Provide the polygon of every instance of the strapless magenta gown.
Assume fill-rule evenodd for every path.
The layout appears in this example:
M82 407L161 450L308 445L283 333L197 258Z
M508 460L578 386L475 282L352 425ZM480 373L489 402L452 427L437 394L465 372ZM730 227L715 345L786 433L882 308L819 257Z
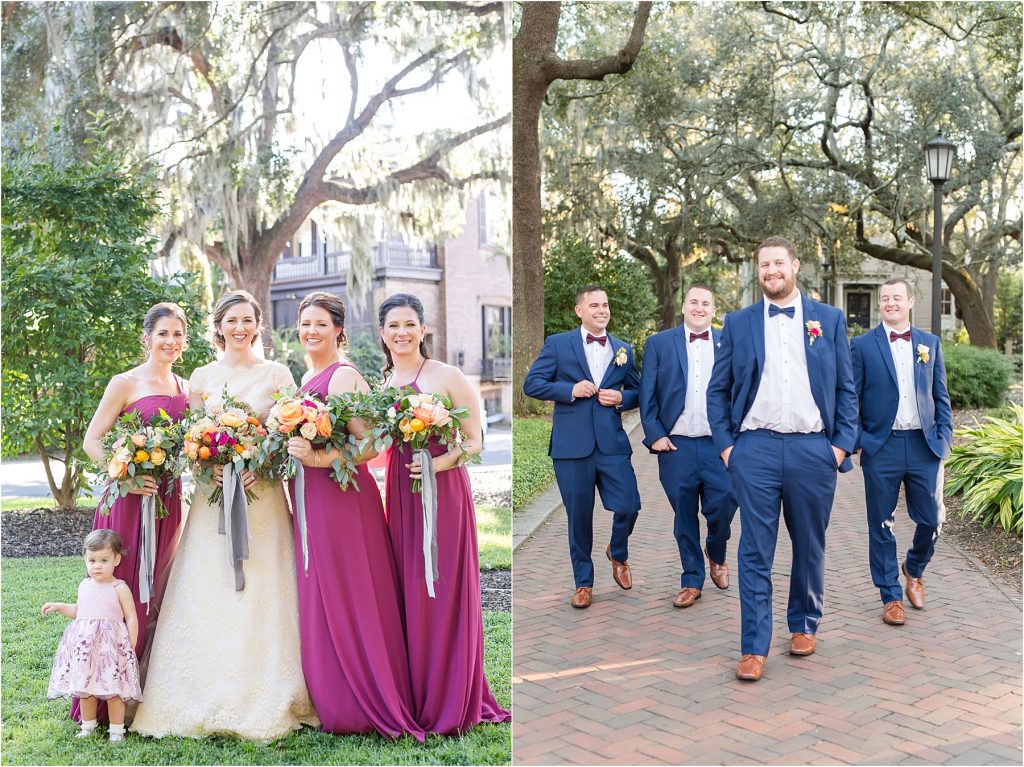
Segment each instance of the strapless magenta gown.
M139 546L141 503L142 495L130 494L115 501L108 516L96 511L93 522L93 529L112 529L119 533L128 550L114 571L114 577L125 582L133 593L139 626L138 638L134 649L138 658L143 661L146 649L153 635L160 606L172 564L182 518L181 509L181 481L166 482L157 492L169 512L165 518L155 520L156 554L153 589L148 609L139 600ZM182 388L181 380L175 375L179 393L172 395L147 395L126 406L119 415L137 411L145 422L157 415L161 407L172 420L179 421L188 410L188 399ZM75 697L72 701L70 717L80 722L79 701ZM98 720L108 722L105 702L99 701Z

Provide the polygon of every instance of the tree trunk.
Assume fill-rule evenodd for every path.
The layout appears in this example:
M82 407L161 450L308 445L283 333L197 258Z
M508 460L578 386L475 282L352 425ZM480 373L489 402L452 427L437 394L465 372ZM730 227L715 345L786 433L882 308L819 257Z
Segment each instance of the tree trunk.
M677 307L678 295L681 287L680 268L680 260L676 240L672 236L666 243L665 254L666 264L662 273L655 275L655 281L659 306L659 330L675 327L678 323Z
M539 353L544 337L544 296L542 251L541 168L539 133L540 112L549 82L544 59L553 49L560 9L558 3L539 2L524 5L522 23L513 47L513 179L513 304L515 308L513 343L513 411L516 416L538 411L539 403L523 395L522 385L530 366Z
M996 335L992 316L986 312L981 289L965 268L954 267L947 262L943 262L942 271L943 282L948 286L956 299L957 308L969 334L972 345L981 347L996 348ZM858 251L889 262L917 268L931 273L931 256L915 251L904 250L879 244L860 237L855 243L855 247Z
M564 61L555 56L554 50L558 29L561 2L532 2L523 4L521 23L513 45L513 301L516 310L513 343L513 413L519 415L536 412L538 406L522 394L522 383L543 342L544 304L542 246L541 187L541 166L539 132L540 112L548 86L556 79L583 79L600 80L612 73L623 74L631 68L640 49L651 8L650 1L638 4L630 37L625 47L612 56L596 59Z

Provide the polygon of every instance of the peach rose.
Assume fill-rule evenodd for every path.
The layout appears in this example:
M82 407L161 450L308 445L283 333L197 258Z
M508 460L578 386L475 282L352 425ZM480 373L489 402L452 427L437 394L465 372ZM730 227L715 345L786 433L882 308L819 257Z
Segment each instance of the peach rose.
M183 451L190 460L196 460L200 446L198 442L190 440L185 440L183 446Z
M303 406L297 401L293 400L286 400L278 403L277 408L278 431L282 433L290 433L303 420L305 413Z
M320 412L315 420L318 435L324 438L329 438L333 430L330 414L328 410L325 409Z
M317 426L313 423L307 422L302 424L299 430L302 437L308 440L314 439L318 433Z
M450 421L450 411L444 407L439 402L434 405L432 416L432 424L437 427L442 427L447 425Z
M433 424L433 407L422 405L413 409L413 414L414 418L418 418L426 424Z
M146 443L146 439L144 435L136 433L131 436L131 440L134 446L140 448L144 447Z
M124 478L127 474L128 465L116 459L112 459L108 465L108 475L110 478L115 480Z
M156 466L160 466L165 462L166 454L164 450L158 447L154 447L150 453L149 460Z

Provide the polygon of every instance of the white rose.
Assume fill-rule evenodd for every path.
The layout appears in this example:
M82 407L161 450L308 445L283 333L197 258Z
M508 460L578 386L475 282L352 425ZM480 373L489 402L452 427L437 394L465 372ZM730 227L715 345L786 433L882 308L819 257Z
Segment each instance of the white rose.
M409 407L414 408L419 407L421 403L421 399L419 395L409 395L408 399Z

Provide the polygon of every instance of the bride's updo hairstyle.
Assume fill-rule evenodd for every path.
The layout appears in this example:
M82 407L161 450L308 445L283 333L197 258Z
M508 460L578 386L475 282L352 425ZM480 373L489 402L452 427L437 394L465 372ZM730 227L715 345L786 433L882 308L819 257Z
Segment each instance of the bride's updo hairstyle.
M148 310L143 322L143 335L151 338L157 323L162 319L170 317L178 320L181 324L186 337L183 350L187 347L188 322L184 311L177 303L169 302L162 302L154 305ZM144 338L142 342L143 356L148 357L149 349Z
M396 308L408 307L414 310L421 325L425 325L425 316L423 304L417 297L406 293L398 293L389 297L380 305L378 313L379 325L382 330L389 312ZM387 362L382 370L385 379L394 368L394 364L391 352L382 338L382 346ZM419 352L425 358L429 358L425 341L422 337L419 346Z
M302 299L298 307L297 316L297 322L301 320L301 316L304 310L312 306L323 309L329 313L334 327L341 330L336 339L336 345L339 349L348 342L345 332L345 306L340 296L327 292L317 291L308 294Z
M211 334L213 343L223 352L226 348L224 335L219 331L219 326L227 312L236 305L242 303L248 303L252 308L256 319L257 331L250 345L254 346L259 338L262 327L262 311L257 301L249 292L242 290L235 290L224 295L218 300L213 310L211 318Z

